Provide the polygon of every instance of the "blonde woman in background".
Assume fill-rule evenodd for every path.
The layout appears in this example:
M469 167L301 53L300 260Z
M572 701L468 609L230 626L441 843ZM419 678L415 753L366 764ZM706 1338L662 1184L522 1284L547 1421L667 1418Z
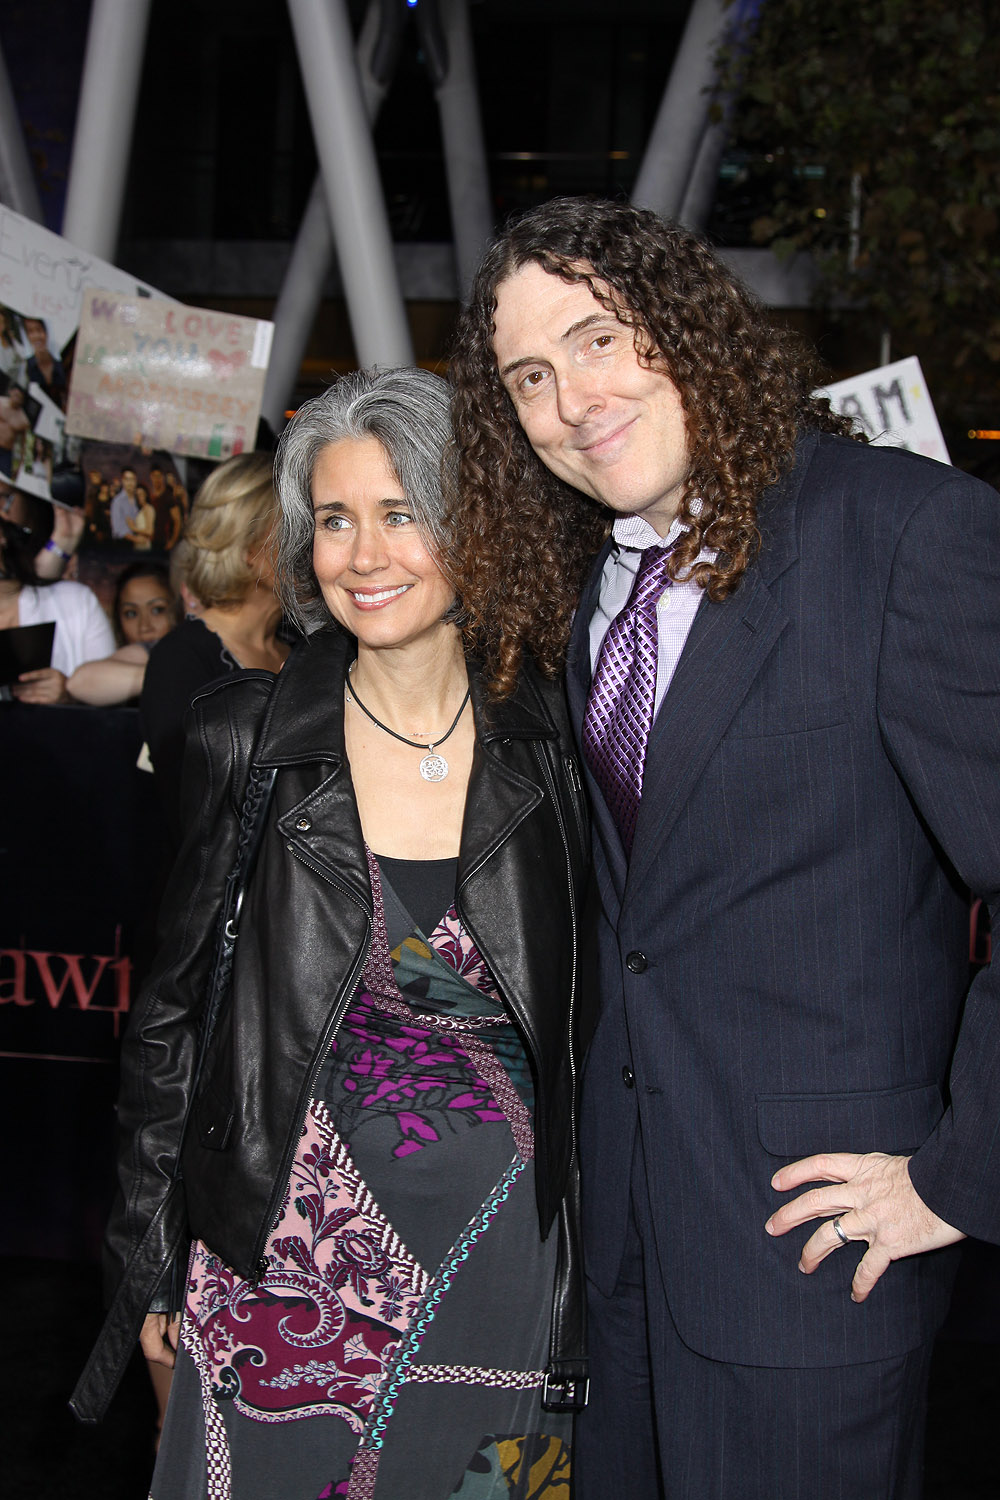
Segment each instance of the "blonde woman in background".
M179 842L178 811L184 716L195 694L209 682L235 669L248 667L279 671L291 647L277 634L283 613L275 592L271 556L276 507L271 456L257 453L237 456L221 464L204 482L196 495L182 537L171 555L171 573L181 586L201 603L200 616L188 619L156 645L147 664L140 705L144 734L172 844Z

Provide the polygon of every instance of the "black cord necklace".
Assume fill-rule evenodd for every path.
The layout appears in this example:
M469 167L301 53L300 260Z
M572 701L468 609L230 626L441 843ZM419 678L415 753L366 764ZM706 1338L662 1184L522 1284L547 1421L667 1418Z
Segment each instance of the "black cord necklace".
M413 741L391 729L373 714L361 700L348 676L346 683L348 693L357 706L377 727L406 745L428 751L419 765L420 776L428 782L439 782L445 779L449 772L449 765L444 756L433 752L448 739L456 728L469 701L471 688L467 690L457 714L447 731L438 739L428 744Z

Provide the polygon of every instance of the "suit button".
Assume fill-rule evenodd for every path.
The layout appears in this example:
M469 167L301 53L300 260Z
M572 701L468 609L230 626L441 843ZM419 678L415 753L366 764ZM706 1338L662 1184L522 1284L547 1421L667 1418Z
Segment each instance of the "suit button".
M627 1066L623 1066L622 1071L622 1079L626 1088L631 1089L635 1088L635 1080L633 1071Z
M630 972L634 974L640 974L646 971L648 964L646 956L640 951L636 950L629 953L626 958L626 965Z

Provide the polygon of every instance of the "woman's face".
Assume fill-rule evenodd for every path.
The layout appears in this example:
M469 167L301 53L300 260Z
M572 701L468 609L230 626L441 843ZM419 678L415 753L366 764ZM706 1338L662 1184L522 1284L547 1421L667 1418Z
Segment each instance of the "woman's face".
M136 488L136 500L142 509L149 503L149 493L145 486L140 484Z
M159 640L171 630L174 622L173 601L160 580L149 575L130 579L122 591L118 611L120 629L127 644L140 642L149 643Z
M453 601L456 593L441 571L417 527L410 506L378 439L345 439L325 447L315 465L312 487L314 522L313 569L323 597L332 615L363 644L375 648L399 648L446 628L441 619Z

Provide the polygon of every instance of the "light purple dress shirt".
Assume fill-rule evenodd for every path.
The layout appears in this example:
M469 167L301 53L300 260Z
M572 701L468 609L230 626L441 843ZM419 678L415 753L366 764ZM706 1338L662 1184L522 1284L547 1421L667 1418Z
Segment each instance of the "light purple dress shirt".
M616 518L613 529L614 546L604 566L597 605L590 624L591 669L593 673L604 637L612 621L627 603L643 549L656 545L671 547L686 528L676 519L665 537L661 537L649 523L634 514ZM691 579L674 583L661 594L657 609L658 653L654 713L658 711L676 668L704 591ZM709 548L699 553L698 561L713 561L717 553Z

